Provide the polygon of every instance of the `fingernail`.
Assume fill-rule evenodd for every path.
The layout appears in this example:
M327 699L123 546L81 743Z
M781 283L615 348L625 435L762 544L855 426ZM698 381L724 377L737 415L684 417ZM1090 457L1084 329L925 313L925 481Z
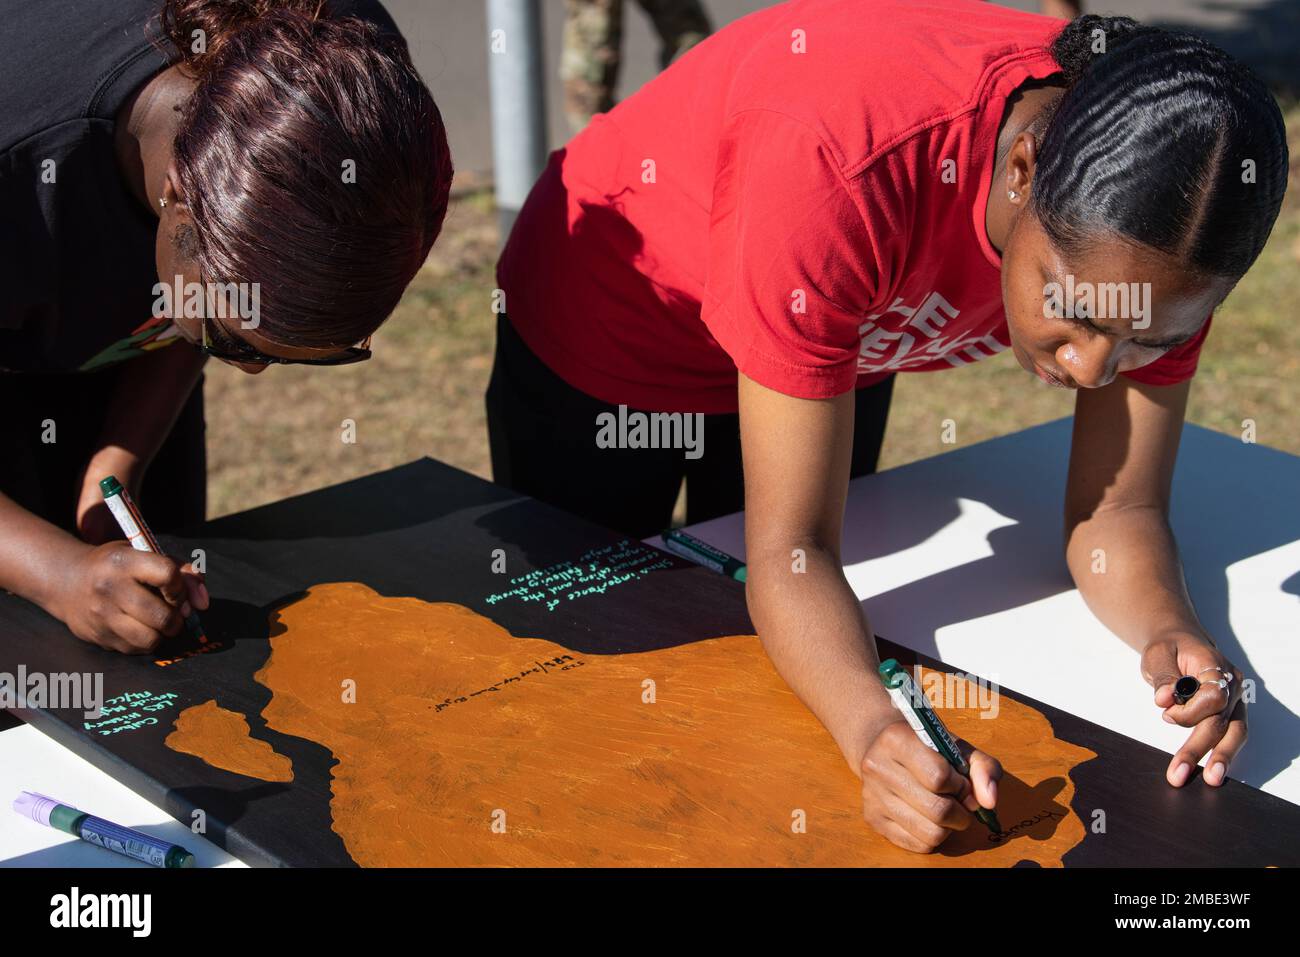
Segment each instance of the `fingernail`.
M1206 774L1206 778L1209 783L1216 785L1221 784L1226 775L1226 765L1222 762L1216 762Z
M1183 762L1175 769L1171 778L1171 783L1175 786L1181 787L1187 780L1191 772L1191 768L1188 763Z
M1178 723L1165 711L1162 715L1163 720L1167 723L1174 724Z

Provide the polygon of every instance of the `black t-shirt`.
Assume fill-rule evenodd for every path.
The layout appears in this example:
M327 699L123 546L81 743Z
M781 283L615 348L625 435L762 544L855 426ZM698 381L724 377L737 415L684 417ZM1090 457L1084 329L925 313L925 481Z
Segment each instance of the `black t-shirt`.
M114 147L115 117L131 94L169 64L170 47L155 44L162 0L0 0L0 370L73 372L103 367L163 346L175 333L168 319L152 319L156 273L154 250L158 221L131 192L119 168ZM338 15L360 15L397 34L397 27L377 0L338 0L330 5Z

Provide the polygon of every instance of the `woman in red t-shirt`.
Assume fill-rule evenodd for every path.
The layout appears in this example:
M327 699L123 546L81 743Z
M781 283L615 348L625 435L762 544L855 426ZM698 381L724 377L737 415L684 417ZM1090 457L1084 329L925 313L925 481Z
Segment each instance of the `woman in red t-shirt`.
M862 783L865 820L900 846L927 852L997 799L998 762L975 752L969 782L920 744L881 690L871 629L841 570L840 537L848 479L874 469L894 373L946 369L1009 349L1030 376L1078 392L1065 506L1067 563L1090 609L1135 650L1166 719L1193 729L1166 774L1179 787L1208 752L1206 783L1218 787L1247 736L1239 672L1219 651L1192 609L1167 517L1170 485L1191 377L1214 310L1259 255L1279 211L1289 167L1283 125L1275 100L1251 73L1208 42L1114 18L1084 17L1070 24L968 0L804 0L764 10L724 28L554 154L519 218L497 270L502 303L496 364L486 400L497 481L637 536L666 526L684 476L689 522L745 507L749 609L767 652L786 681L830 731ZM1180 674L1232 675L1178 706L1171 687ZM1129 571L1103 576L1088 573L1094 549L1103 548Z

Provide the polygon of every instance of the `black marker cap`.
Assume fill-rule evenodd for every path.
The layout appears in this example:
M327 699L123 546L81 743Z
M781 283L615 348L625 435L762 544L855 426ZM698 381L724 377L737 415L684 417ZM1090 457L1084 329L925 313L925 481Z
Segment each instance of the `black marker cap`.
M1190 676L1183 676L1176 683L1174 687L1174 698L1176 703L1180 705L1186 704L1197 692L1200 687L1200 682L1197 678Z

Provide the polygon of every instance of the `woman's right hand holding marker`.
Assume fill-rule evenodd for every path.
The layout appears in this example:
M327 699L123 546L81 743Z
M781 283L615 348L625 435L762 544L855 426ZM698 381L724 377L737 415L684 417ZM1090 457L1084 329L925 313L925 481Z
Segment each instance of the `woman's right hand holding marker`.
M1003 772L998 760L976 750L969 754L970 778L962 775L938 753L925 746L901 715L885 716L860 763L863 815L866 823L901 848L927 854L940 846L951 833L973 826L984 827L972 816L980 807L994 809L998 798L997 783Z
M167 556L137 551L123 540L92 546L37 516L0 493L0 527L6 531L0 538L0 587L27 599L65 623L79 639L116 651L141 654L154 650L164 635L176 635L189 608L207 609L210 600L202 576L190 565L182 566Z
M49 611L64 622L77 638L120 653L143 654L154 651L164 636L178 635L191 608L207 609L208 595L201 576L188 564L181 566L168 556L136 550L122 540L97 546L83 546L63 565L61 585L54 590Z

